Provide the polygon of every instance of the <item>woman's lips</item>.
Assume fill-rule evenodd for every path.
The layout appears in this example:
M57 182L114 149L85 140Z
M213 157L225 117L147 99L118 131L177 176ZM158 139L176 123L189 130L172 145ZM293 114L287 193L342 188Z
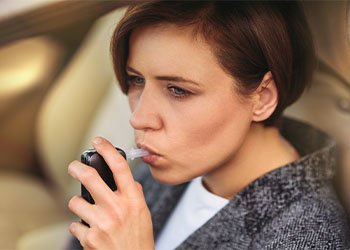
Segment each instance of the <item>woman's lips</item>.
M147 150L150 153L147 155L140 158L144 161L144 162L149 164L152 165L156 163L161 157L162 156L158 154L151 149L151 148L144 144L139 143L136 145L140 148Z
M150 164L150 165L154 165L159 159L161 156L156 154L150 153L151 154L141 157L141 158L144 162Z

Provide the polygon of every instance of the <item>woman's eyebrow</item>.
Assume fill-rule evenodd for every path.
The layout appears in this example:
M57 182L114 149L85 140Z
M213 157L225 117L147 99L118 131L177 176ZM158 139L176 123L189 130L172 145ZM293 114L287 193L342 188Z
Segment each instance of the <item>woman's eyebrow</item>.
M126 71L129 71L139 75L143 75L141 73L132 68L128 66L126 66Z
M200 84L192 80L177 76L156 76L155 78L158 80L168 81L177 82L184 82L191 83L195 85L200 86Z
M180 82L184 82L191 83L195 85L200 86L200 84L192 80L188 79L178 76L156 76L155 79L165 81ZM142 76L142 74L136 70L131 67L127 66L126 69L128 71L132 72L141 76Z

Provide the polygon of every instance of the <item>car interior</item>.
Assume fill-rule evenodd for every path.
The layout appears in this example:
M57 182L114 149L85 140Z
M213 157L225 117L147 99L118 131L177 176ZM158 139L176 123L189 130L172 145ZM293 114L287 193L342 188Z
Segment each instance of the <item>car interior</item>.
M69 163L74 160L79 160L82 152L87 149L92 148L91 141L94 136L104 136L118 147L128 149L135 146L133 140L133 131L128 121L130 114L127 98L119 89L113 70L109 48L110 38L127 5L133 1L42 1L38 4L14 11L10 4L17 1L4 1L0 6L0 51L0 191L1 198L0 209L0 249L64 249L70 237L68 227L72 221L77 220L68 209L67 205L70 197L80 194L80 184L68 175L67 170ZM286 110L285 115L310 123L331 135L337 141L338 147L337 175L333 182L346 210L350 212L350 0L345 1L306 1L302 2L314 40L318 64L314 74L312 85L297 102ZM131 161L130 166L136 168L138 161Z

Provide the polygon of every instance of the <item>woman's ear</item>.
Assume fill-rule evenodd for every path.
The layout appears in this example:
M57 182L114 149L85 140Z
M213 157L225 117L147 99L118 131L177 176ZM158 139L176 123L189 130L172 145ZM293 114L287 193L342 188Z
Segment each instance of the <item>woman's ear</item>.
M255 92L255 103L253 109L253 121L258 122L264 121L265 120L269 118L275 110L277 106L278 102L278 92L272 75L270 71L264 75L263 79L258 88Z

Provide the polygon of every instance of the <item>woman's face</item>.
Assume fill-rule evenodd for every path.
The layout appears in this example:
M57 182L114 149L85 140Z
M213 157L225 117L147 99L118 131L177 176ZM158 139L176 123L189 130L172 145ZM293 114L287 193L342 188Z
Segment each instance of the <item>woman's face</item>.
M244 141L252 120L252 102L239 96L234 88L235 80L220 67L209 46L203 39L194 36L190 28L180 28L174 25L167 25L145 27L137 29L131 34L129 53L126 72L128 76L129 89L128 96L132 114L130 122L134 129L136 145L149 149L155 153L142 159L150 165L152 174L157 180L165 183L174 184L185 182L197 176L211 174L224 168L231 167L233 159Z

